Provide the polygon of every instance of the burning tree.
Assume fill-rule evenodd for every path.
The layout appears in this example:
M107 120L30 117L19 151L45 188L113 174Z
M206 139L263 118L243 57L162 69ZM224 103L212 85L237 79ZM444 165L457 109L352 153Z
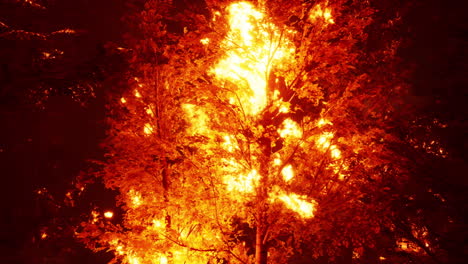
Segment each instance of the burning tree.
M117 199L123 213L118 215L96 209L78 231L78 235L90 248L112 250L123 263L268 263L284 263L338 257L359 259L374 245L381 228L390 227L386 186L402 182L405 177L405 161L390 148L401 143L392 133L393 114L398 103L395 99L402 89L397 78L390 71L397 42L390 42L376 51L366 48L367 33L373 11L365 2L336 0L312 3L297 1L262 1L258 3L213 1L186 7L181 11L167 1L147 1L132 21L139 21L139 36L129 38L128 47L119 49L128 51L131 68L128 75L128 89L110 104L109 137L106 143L107 159L98 175L108 188L119 191Z

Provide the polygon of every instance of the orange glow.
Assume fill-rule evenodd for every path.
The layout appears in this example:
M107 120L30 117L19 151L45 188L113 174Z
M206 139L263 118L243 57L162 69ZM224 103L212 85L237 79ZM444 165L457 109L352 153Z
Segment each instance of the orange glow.
M315 201L309 202L306 196L302 195L298 195L293 193L294 194L280 194L277 198L284 202L286 206L286 207L299 214L301 217L306 218L310 218L314 217L314 214L316 203Z
M267 78L271 70L275 65L280 66L281 61L288 57L291 57L294 51L293 45L287 40L281 37L278 28L270 23L263 23L264 14L255 9L253 5L247 2L239 2L228 6L230 30L222 44L222 48L227 50L225 57L211 70L217 79L222 80L227 80L235 84L238 90L234 92L240 99L240 104L245 111L249 114L254 115L264 109L267 104Z
M206 113L201 109L192 104L183 104L182 107L186 115L187 120L189 121L191 125L189 129L188 128L188 133L192 135L199 134L207 136L211 136L212 132L208 127L208 120L210 119Z
M309 17L312 22L316 22L319 18L326 22L328 24L334 24L334 21L331 14L331 9L329 8L322 8L321 4L317 4L310 12Z
M123 97L120 99L121 103L125 104L127 102L125 98Z
M140 193L139 192L134 190L130 190L128 194L131 201L131 205L135 208L141 206L142 204L142 198Z
M278 129L278 132L282 138L285 138L289 136L295 138L301 138L302 136L302 132L297 123L289 118L288 118L284 120L282 124L282 128Z
M43 240L47 238L48 236L49 235L45 232L44 231L41 235L41 239L43 239Z
M168 264L168 260L166 256L161 256L159 260L159 263L162 264Z
M284 180L287 182L294 178L294 172L292 167L293 166L289 164L283 168L281 172Z
M316 143L317 143L318 147L319 147L323 150L325 150L329 148L331 143L330 142L334 135L332 132L324 132L318 139Z
M142 96L139 91L135 89L134 93L135 97L139 98L143 97Z
M224 181L227 186L227 191L231 192L235 191L243 193L250 193L254 192L255 188L256 187L259 180L260 176L256 170L254 169L249 172L249 173L245 175L241 174L239 176L235 177L228 175L224 177Z
M154 108L152 107L154 106L150 105L146 107L146 113L152 117L154 117L154 113L152 109Z
M233 136L225 135L224 138L223 148L227 150L228 152L232 152L236 149L236 145L233 142Z
M153 126L151 124L147 123L146 123L143 129L143 132L147 135L149 135L153 133Z
M330 154L332 158L337 159L339 159L341 156L341 151L335 146L337 145L333 145L330 147L331 151Z
M107 211L104 213L104 217L109 219L112 218L113 218L113 212L111 211Z
M209 38L204 38L199 41L204 45L205 45L209 44L210 40Z
M327 125L332 125L333 123L328 120L322 118L318 120L317 125L319 128L324 126Z
M91 218L92 216L91 222L94 224L98 222L99 220L99 212L93 210L91 213Z

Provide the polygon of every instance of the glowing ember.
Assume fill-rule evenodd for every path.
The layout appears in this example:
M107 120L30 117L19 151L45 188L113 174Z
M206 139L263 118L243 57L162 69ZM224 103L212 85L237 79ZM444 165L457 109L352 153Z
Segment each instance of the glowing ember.
M109 219L113 217L113 212L111 211L107 211L104 213L104 217Z
M315 205L315 201L309 202L306 196L301 196L296 194L292 194L286 195L287 194L282 194L278 196L278 200L279 199L285 203L286 207L299 214L301 217L306 218L310 218L314 217Z
M285 138L289 136L294 138L298 138L302 137L302 132L297 123L294 121L288 118L289 119L285 119L282 124L282 128L278 129L278 132L282 138Z
M319 138L316 143L322 150L325 150L329 148L331 144L330 141L333 138L334 134L330 132L324 132Z
M152 106L148 106L146 109L146 113L152 117L154 117L154 113L152 109Z
M331 14L331 9L329 8L321 8L323 7L319 4L318 3L310 12L310 13L309 17L312 22L316 22L319 18L324 20L327 24L334 24L334 21Z
M159 262L161 264L168 264L168 260L166 256L161 256Z
M208 122L209 118L203 110L199 108L192 104L183 104L182 107L185 112L187 120L189 121L191 126L188 130L188 133L193 135L198 134L204 135L207 136L212 136L211 130L208 127Z
M255 188L260 177L260 176L255 169L251 171L246 175L242 175L242 174L235 178L230 175L225 177L224 181L227 185L227 190L231 192L234 191L245 193L250 193L254 192Z
M332 125L333 123L328 120L322 118L318 120L317 125L318 127L322 127L326 125Z
M48 234L44 232L41 234L41 239L43 239L43 240L47 238L48 236Z
M282 170L281 172L284 180L287 182L291 180L294 176L294 171L293 173L292 165L288 164L290 165L285 166Z
M337 159L339 159L341 156L341 151L334 145L333 144L330 148L331 150L330 154L332 158Z
M142 206L142 198L140 193L134 190L130 190L128 194L131 201L132 206L135 207L135 208L140 206L141 204Z
M209 44L210 40L209 38L204 38L199 41L204 45L205 45Z
M125 98L123 97L120 99L121 103L125 104L127 102Z
M143 129L143 132L147 135L149 135L153 133L153 126L151 124L147 123L146 123Z
M134 93L135 97L139 98L143 97L142 96L139 91L135 89Z

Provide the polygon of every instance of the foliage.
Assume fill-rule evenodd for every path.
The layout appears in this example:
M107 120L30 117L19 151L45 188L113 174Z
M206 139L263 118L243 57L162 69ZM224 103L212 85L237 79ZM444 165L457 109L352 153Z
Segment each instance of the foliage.
M333 1L303 4L299 1L266 1L257 6L266 16L259 15L247 4L236 6L245 8L252 31L251 39L257 46L249 46L247 41L239 41L242 31L234 31L228 15L234 8L223 0L181 6L165 1L149 0L129 20L137 26L128 37L129 71L124 77L129 89L109 103L109 136L106 142L107 159L98 175L107 187L119 191L118 202L124 213L121 221L113 221L94 213L77 236L90 247L115 251L116 258L128 263L183 263L258 263L304 263L305 259L325 262L358 260L379 262L379 255L370 256L373 248L381 245L381 233L393 231L391 204L395 198L391 194L407 181L409 161L398 153L405 145L396 128L402 104L396 99L404 93L406 87L398 77L394 60L398 41L391 41L378 49L367 48L367 33L372 27L373 8L360 1ZM266 91L257 91L263 80ZM295 176L284 176L289 167ZM396 238L384 244L395 246ZM242 63L230 59L238 55ZM220 69L227 64L230 70ZM270 48L257 50L258 46ZM266 64L262 59L266 52Z

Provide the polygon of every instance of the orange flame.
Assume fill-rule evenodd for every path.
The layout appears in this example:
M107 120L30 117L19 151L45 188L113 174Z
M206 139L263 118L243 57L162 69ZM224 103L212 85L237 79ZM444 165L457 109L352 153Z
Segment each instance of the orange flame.
M281 61L291 56L294 51L294 49L290 42L282 37L278 32L278 28L270 23L263 22L264 14L256 10L251 3L241 2L229 5L229 18L230 30L226 38L222 44L222 47L227 50L225 58L219 61L217 65L211 70L219 80L226 80L236 84L237 88L236 94L240 99L239 105L249 114L255 115L265 108L267 104L267 79L273 66L279 66Z

